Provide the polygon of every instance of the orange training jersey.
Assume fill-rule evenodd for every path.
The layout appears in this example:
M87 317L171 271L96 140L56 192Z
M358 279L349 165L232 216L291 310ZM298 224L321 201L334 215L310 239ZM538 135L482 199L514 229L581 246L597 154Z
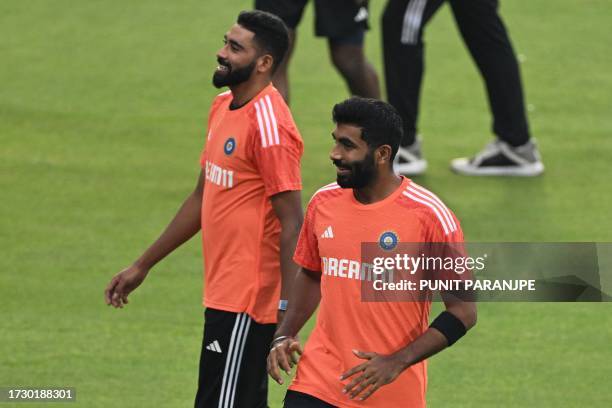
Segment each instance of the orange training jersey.
M343 372L366 361L353 356L352 349L388 355L403 348L428 329L430 301L416 302L365 302L361 300L362 279L368 279L360 264L361 242L376 242L383 246L390 239L396 242L462 242L463 237L458 220L436 196L405 177L396 191L382 201L367 205L361 204L355 199L352 189L342 189L335 183L323 187L314 195L308 207L294 258L297 263L307 269L321 272L321 298L316 325L308 341L298 366L297 374L289 389L309 394L339 407L424 407L427 381L425 360L406 369L394 382L380 388L365 401L351 400L341 391L355 376L343 381L339 379Z
M232 95L230 91L222 93L214 99L209 115L206 145L200 160L206 178L203 196L201 216L205 273L204 306L238 313L245 312L259 323L275 323L280 292L280 265L279 242L280 224L271 205L270 197L284 191L301 190L300 161L303 151L303 143L288 107L277 90L270 84L244 106L231 110Z

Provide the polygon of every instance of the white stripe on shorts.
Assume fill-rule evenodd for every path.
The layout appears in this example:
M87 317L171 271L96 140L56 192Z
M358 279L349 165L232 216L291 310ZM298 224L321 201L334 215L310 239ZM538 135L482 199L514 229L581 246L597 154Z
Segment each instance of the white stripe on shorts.
M235 394L235 389L237 381L234 381L234 372L239 372L241 351L244 347L250 324L250 318L246 313L241 313L236 316L235 324L232 331L228 353L226 357L226 362L223 374L222 385L219 400L218 408L227 408L231 407L230 403L233 404L232 395Z
M402 44L417 44L418 36L421 26L422 18L427 0L410 0L406 9L404 16L401 36L400 40Z

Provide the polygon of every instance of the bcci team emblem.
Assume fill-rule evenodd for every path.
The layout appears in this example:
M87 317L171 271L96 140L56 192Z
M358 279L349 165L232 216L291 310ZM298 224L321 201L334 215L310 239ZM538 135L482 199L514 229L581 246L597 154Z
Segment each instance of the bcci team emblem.
M235 139L233 137L229 137L225 143L224 147L224 151L226 155L231 155L235 149L236 145Z
M379 239L379 245L383 250L387 250L388 251L392 250L397 246L398 242L398 237L394 232L388 231L383 233L382 233Z

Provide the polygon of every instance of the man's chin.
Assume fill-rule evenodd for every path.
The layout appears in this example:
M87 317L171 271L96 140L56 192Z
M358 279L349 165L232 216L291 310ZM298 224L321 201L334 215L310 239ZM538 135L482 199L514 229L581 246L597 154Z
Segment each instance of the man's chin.
M217 88L221 88L227 86L226 75L219 75L215 73L213 76L212 81L213 85Z
M353 181L350 176L342 175L337 175L337 179L336 180L338 185L342 188L353 188L354 184Z

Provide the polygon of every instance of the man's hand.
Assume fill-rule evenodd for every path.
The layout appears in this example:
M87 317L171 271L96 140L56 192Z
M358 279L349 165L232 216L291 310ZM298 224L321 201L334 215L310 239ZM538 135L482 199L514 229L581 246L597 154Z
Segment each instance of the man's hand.
M113 277L109 284L107 286L105 292L105 300L107 305L111 305L116 308L122 308L124 304L128 304L128 295L140 285L147 275L148 271L134 265L125 269Z
M283 384L283 380L279 368L283 370L288 374L293 366L297 365L299 357L303 352L302 348L298 339L293 337L289 337L272 344L272 347L269 353L267 361L267 370L270 376L279 384Z
M349 398L352 399L360 395L360 400L365 400L375 392L382 386L390 383L396 379L402 371L406 368L406 364L403 362L394 354L386 356L380 355L376 353L353 350L353 353L359 358L367 360L367 361L354 367L343 374L340 378L342 380L355 376L352 380L343 390L344 393L348 393ZM361 394L364 390L366 392Z

